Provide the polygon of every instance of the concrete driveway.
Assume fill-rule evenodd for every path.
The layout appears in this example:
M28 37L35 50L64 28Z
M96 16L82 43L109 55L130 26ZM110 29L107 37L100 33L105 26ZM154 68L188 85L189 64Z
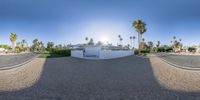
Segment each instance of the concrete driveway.
M156 57L147 58L143 58L132 56L128 57L108 60L88 60L73 58L72 57L62 58L43 59L39 58L34 59L33 61L21 67L16 68L10 70L0 71L0 100L200 100L200 92L198 92L200 89L200 72L196 72L184 70L179 68L171 67L167 64L163 62Z

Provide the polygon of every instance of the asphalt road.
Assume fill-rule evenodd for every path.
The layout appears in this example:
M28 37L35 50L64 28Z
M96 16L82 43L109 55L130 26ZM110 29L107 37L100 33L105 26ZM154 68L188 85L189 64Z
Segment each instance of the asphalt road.
M36 56L36 54L32 53L23 53L25 54L11 55L0 55L0 68L13 66L16 65L23 63L27 61Z
M157 59L150 60L147 58L143 58L132 56L123 58L107 60L86 60L69 57L59 58L46 59L37 58L23 67L18 67L20 68L0 72L0 80L0 89L5 90L0 92L0 100L199 100L200 96L200 92L193 92L192 93L193 89L198 89L199 85L199 73L194 73L186 72L181 69L176 69L173 67L169 67L166 63L162 62ZM166 87L162 86L165 82Z
M192 68L200 68L200 56L194 55L196 56L192 55L178 55L163 53L165 54L159 54L159 58L160 57L169 62L180 66Z

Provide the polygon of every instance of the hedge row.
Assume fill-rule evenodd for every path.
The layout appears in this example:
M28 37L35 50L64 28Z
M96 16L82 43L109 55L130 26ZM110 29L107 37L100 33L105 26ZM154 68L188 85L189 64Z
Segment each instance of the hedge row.
M50 53L61 55L66 56L71 56L71 50L51 50Z

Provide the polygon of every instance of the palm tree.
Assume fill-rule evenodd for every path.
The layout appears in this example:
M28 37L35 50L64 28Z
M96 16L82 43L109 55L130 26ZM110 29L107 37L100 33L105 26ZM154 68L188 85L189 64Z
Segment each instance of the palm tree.
M122 39L121 35L118 35L118 36L120 43L119 45L122 45L122 43L121 43L123 39Z
M160 45L160 41L157 41L157 43L156 47L158 48Z
M88 43L88 37L85 37L85 39L87 43L86 44Z
M94 42L92 38L90 38L90 42L89 40L88 45L94 45Z
M135 36L133 36L133 48L135 44L135 42L134 44L135 40Z
M17 37L16 33L14 33L12 32L10 36L10 39L12 43L12 51L16 50L15 49L15 43L17 39Z
M143 37L141 44L141 49L145 49L145 39Z
M139 50L141 47L140 48L141 44L140 46L141 43L142 35L146 32L147 28L146 30L146 24L141 20L137 20L132 23L132 28L133 26L138 34L138 42Z
M21 42L22 48L24 48L26 44L26 41L23 39Z
M178 42L176 40L176 36L173 36L173 49L175 53L176 50L175 49L177 48L177 44Z
M173 36L173 39L176 40L176 36Z
M118 35L119 38L121 38L121 35Z
M122 36L120 39L121 45L124 43L122 43L123 39Z
M134 38L131 36L129 37L130 39L131 46L133 46L132 39Z

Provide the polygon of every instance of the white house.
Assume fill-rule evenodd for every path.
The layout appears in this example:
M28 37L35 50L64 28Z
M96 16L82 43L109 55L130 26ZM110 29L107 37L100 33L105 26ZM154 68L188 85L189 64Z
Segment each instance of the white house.
M71 52L71 56L74 57L80 58L91 59L107 59L118 58L132 55L134 54L133 50L132 50L125 48L110 46L94 45L85 45L81 51L81 49L73 50Z

